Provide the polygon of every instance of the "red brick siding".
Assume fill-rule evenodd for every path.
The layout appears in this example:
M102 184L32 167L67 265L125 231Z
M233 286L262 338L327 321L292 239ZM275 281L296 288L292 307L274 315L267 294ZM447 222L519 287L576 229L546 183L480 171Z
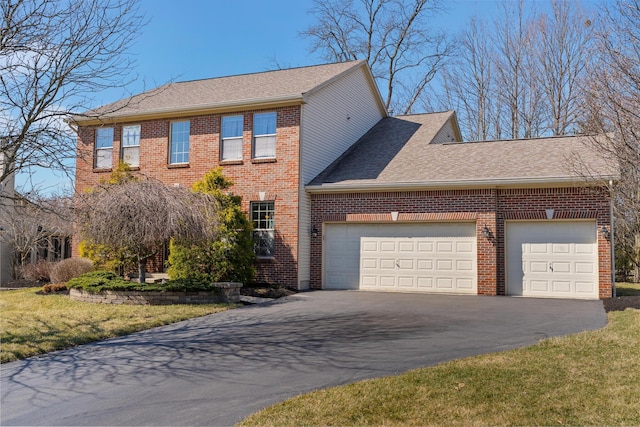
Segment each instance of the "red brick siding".
M249 110L230 114L244 114L243 158L241 162L220 162L220 138L221 114L213 114L175 119L175 121L190 120L190 152L188 165L168 165L169 137L171 119L133 121L114 125L113 165L120 160L120 138L122 126L141 124L140 162L139 174L160 180L169 185L190 186L210 170L222 164L226 176L236 183L230 191L243 197L243 208L248 212L250 208L250 202L259 200L259 192L265 192L265 200L274 200L276 236L274 259L257 264L257 281L281 284L292 287L297 286L299 151L300 106L260 110ZM252 160L252 130L254 113L277 111L276 160ZM80 127L78 138L78 152L82 153L77 162L76 182L77 192L82 193L88 187L96 184L101 177L107 177L111 170L93 170L93 150L96 126Z
M398 221L455 221L476 220L477 249L478 253L478 294L505 295L505 256L504 227L505 219L546 219L545 209L555 209L554 219L573 219L588 218L597 219L599 228L609 224L609 197L607 192L597 188L550 188L546 189L513 189L497 190L493 189L401 192L318 194L312 194L312 226L321 231L324 222L391 222L391 211L400 212ZM611 263L609 242L598 233L600 276L600 298L611 296ZM311 288L320 288L322 281L322 238L311 239ZM481 233L486 224L492 234L488 239Z

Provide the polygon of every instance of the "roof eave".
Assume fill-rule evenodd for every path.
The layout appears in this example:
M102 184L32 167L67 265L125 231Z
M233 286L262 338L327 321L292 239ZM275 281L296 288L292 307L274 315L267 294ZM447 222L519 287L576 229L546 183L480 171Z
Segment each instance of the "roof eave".
M302 94L267 98L261 98L237 101L220 102L203 105L191 105L179 108L171 107L162 108L144 111L139 113L121 114L115 112L93 117L75 116L72 121L77 124L83 126L109 124L117 122L161 119L203 115L215 113L223 113L232 112L250 109L257 109L274 108L295 105L301 105L304 101Z
M336 193L365 192L400 191L455 189L513 188L543 188L560 187L605 185L611 180L615 180L616 176L601 176L596 178L572 177L513 178L499 179L485 179L438 181L402 182L382 183L378 182L356 183L336 183L305 186L305 190L311 194Z

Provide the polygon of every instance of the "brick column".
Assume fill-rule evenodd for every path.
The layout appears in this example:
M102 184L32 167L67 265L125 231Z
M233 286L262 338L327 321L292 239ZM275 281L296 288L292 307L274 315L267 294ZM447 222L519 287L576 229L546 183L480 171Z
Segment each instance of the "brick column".
M478 214L476 225L477 248L478 292L479 295L498 295L497 276L497 229L496 214L494 210L493 212L484 212ZM486 237L483 233L485 226L489 229L490 236Z

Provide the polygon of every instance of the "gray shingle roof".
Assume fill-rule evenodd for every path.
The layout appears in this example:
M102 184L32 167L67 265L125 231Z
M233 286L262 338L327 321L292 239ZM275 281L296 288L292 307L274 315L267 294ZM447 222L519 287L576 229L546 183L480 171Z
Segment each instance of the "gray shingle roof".
M367 63L363 61L351 61L349 62L328 64L248 74L173 83L100 107L88 114L92 116L107 113L104 117L115 118L158 113L170 111L185 111L254 103L262 101L301 98L305 94L319 88L341 75Z
M329 167L309 183L308 190L336 189L349 187L364 188L407 186L422 186L426 187L476 185L524 184L528 182L552 182L583 181L583 175L576 167L579 158L594 175L610 178L616 175L615 171L587 142L589 137L557 137L520 140L509 140L436 144L430 143L439 131L455 113L448 112L384 118Z

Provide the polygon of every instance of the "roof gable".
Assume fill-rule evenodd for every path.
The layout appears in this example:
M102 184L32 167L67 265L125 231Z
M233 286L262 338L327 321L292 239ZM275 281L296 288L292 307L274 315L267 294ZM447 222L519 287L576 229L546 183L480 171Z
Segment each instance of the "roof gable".
M288 105L303 102L305 94L315 91L337 78L359 67L366 67L366 61L345 62L256 73L173 83L88 111L85 116L75 118L77 122L85 124L96 121L98 117L102 120L131 119L153 116L166 116L180 114L200 114L216 110L230 110L263 104L267 106Z

